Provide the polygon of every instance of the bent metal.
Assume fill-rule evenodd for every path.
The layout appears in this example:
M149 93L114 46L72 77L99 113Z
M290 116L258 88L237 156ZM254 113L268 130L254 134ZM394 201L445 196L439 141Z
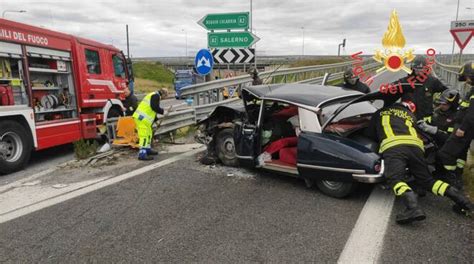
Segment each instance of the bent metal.
M435 58L436 52L432 47L425 52L427 56L425 60L426 64L421 71L408 77L407 81L411 88L415 89L417 83L424 83L427 79L429 75L432 71L432 67L435 62ZM350 55L353 60L353 67L352 71L355 77L356 75L360 80L366 84L369 85L373 83L373 76L366 73L362 66L363 59L358 55L362 55L362 51ZM388 83L384 83L379 86L379 91L382 93L391 93L389 94L403 93L402 83L399 82L395 84Z

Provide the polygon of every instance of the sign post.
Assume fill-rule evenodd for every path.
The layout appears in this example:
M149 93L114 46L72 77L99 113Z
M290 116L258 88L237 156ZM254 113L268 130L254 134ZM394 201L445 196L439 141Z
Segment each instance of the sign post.
M461 62L461 57L463 50L467 45L473 36L474 34L474 20L461 20L457 21L452 21L451 24L451 29L450 31L455 41L459 47L460 49L459 62Z

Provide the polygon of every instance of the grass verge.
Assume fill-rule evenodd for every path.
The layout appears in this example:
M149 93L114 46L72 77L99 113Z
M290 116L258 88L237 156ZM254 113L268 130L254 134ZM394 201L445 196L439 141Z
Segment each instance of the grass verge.
M139 78L135 78L135 91L139 93L147 93L157 91L162 88L166 88L169 92L174 89L172 83L158 82L159 81L150 80Z
M89 140L81 139L73 143L75 156L78 159L85 159L95 155L99 146L97 142L94 140Z

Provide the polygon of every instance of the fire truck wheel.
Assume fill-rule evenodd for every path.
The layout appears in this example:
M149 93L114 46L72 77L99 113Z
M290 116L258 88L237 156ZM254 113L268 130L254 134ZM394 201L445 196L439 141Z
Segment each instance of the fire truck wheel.
M25 166L29 159L31 154L32 148L32 141L25 128L19 123L14 121L8 120L0 121L0 174L5 174L13 172L20 170Z
M110 108L110 109L107 114L107 118L114 118L118 117L123 116L123 112L121 112L118 108L114 107Z

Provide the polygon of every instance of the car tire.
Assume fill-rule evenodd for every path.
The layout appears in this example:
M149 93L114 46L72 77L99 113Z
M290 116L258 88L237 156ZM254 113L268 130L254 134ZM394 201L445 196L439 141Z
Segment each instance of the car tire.
M238 161L235 150L235 145L233 135L233 128L226 128L220 131L219 131L216 137L216 148L218 157L223 164L227 166L234 166L232 167L238 166Z
M343 198L348 196L352 193L356 186L356 182L340 182L324 180L319 180L315 182L320 191L329 196L337 198Z
M9 120L0 121L0 174L6 174L18 171L24 168L29 160L33 147L31 138L24 126L17 122Z

